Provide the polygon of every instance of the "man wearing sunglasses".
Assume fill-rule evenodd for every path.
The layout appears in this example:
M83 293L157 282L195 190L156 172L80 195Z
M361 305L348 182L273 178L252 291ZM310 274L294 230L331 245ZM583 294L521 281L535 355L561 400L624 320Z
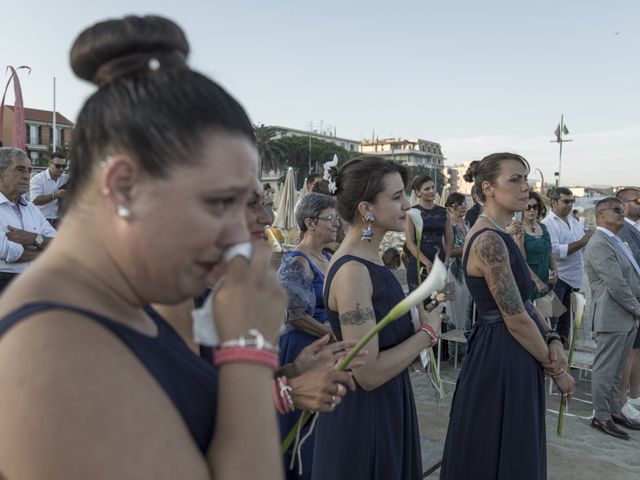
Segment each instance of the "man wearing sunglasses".
M640 329L634 341L632 352L619 387L623 414L627 417L635 418L640 421L640 405ZM634 188L626 188L618 191L616 196L624 205L625 224L617 234L629 247L636 261L640 264L640 189ZM629 391L629 397L627 400L627 391Z
M59 200L63 198L65 193L64 187L67 182L69 177L64 171L67 165L67 162L63 154L59 152L54 152L51 156L47 169L33 176L30 183L30 197L32 202L36 205L38 205L46 219L51 223L54 228L58 228L59 218Z
M570 298L571 292L580 290L583 285L583 250L592 235L593 231L586 233L580 224L571 214L572 209L575 202L573 194L568 188L558 187L548 192L551 205L551 211L542 221L548 229L552 244L552 253L556 261L558 280L554 288L554 292L566 308L566 312L559 317L552 319L552 324L561 337L564 345L568 347L568 339L571 325Z
M629 439L628 433L618 428L617 424L632 430L640 430L640 420L635 416L625 414L618 387L628 361L636 335L638 321L640 317L640 267L629 248L617 234L625 223L623 203L616 197L608 197L599 201L595 206L597 230L585 250L585 268L591 290L593 306L592 312L593 328L597 344L596 353L592 370L592 395L595 414L591 426L605 433L620 439Z

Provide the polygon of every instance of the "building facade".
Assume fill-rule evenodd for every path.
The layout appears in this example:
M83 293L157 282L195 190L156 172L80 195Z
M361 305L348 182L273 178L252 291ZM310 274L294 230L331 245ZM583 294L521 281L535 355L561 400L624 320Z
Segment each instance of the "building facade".
M363 141L360 145L360 152L364 154L378 155L411 166L423 166L436 168L442 170L444 165L445 158L442 153L441 147L438 143L421 139L388 138L371 141Z
M26 141L28 153L34 164L45 163L48 159L49 152L52 150L54 137L53 132L53 111L28 108L24 108ZM56 116L56 146L59 148L70 144L74 125L71 121L57 111ZM14 120L14 106L5 106L2 113L4 117L2 137L1 136L3 145L7 146L11 145L12 128Z
M316 131L314 130L308 131L279 126L272 126L281 132L275 138L280 138L290 136L298 136L309 137L324 141L329 142L341 147L350 152L359 152L360 141L339 137L332 135L328 132Z

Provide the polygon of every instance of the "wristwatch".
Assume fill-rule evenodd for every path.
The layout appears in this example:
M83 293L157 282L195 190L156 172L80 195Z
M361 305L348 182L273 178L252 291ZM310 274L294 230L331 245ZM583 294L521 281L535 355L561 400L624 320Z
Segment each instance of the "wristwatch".
M44 242L44 238L41 234L37 234L35 238L35 244L37 247L41 247L42 246Z

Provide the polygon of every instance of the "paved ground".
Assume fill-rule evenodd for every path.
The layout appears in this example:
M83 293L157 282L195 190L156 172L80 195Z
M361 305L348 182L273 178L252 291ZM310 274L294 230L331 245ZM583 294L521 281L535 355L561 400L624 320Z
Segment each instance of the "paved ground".
M548 476L549 480L636 480L640 479L640 431L630 431L631 441L619 440L601 433L590 427L590 420L574 417L565 417L564 433L562 438L557 437L556 430L558 416L550 410L558 411L559 399L558 395L547 395L547 438ZM438 462L441 457L447 428L450 403L458 371L454 370L453 366L443 362L442 375L445 382L446 397L437 404L435 395L424 374L415 373L411 375L415 395L421 434L421 443L424 469ZM569 407L570 413L584 417L591 417L592 409L590 404L574 400ZM590 381L586 380L578 380L576 398L589 400ZM427 478L438 478L438 471Z

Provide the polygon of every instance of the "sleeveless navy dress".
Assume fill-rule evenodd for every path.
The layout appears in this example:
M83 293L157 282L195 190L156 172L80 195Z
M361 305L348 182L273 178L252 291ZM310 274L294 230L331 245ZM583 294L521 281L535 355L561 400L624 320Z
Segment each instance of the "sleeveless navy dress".
M280 364L283 365L294 362L302 350L319 338L287 325L279 340ZM297 251L286 252L286 257L304 257L310 265L314 275L311 285L315 295L315 307L312 315L314 319L321 323L326 323L327 315L323 297L323 285L325 276L303 252ZM302 475L299 475L297 464L292 471L289 467L291 457L291 451L286 452L283 457L285 464L285 476L287 480L306 480L310 479L315 436L313 432L305 441L301 450L302 466L303 464ZM290 413L278 415L281 436L283 440L291 429L295 427L302 411L295 411ZM311 424L307 424L301 431L301 437L307 434ZM282 279L283 272L279 269L278 273ZM326 258L331 259L328 255L324 254ZM299 279L300 283L307 280Z
M217 370L209 363L193 353L173 328L151 307L144 307L147 313L157 325L158 333L155 338L137 332L120 323L90 311L67 305L50 302L40 302L26 305L11 313L0 321L0 337L19 322L29 317L52 309L65 310L79 314L99 324L123 342L147 369L170 398L186 424L192 437L202 453L206 455L213 434L217 405Z
M489 229L502 237L508 250L511 267L519 293L527 311L543 334L542 326L529 301L532 284L526 262L509 234L501 231L485 228L475 233L468 241L463 261L463 267L468 288L477 306L478 319L468 340L466 358L458 379L452 405L440 476L441 480L495 479L504 480L544 480L547 474L546 456L544 376L542 367L534 357L521 346L509 332L484 278L468 276L467 271L468 254L477 235Z
M312 480L416 480L422 478L420 441L414 397L408 371L404 369L401 373L376 389L366 392L358 384L355 392L349 391L333 412L320 414L317 423ZM325 305L334 275L343 264L352 261L359 262L368 269L373 287L372 303L377 322L381 320L391 308L404 298L402 287L388 268L354 256L346 255L334 262L327 276L325 291ZM412 336L414 331L409 314L388 325L378 335L380 352L392 348ZM328 310L328 317L338 341L342 339L338 313Z
M431 209L426 209L418 205L412 207L420 211L423 222L423 227L421 239L421 244L418 246L421 252L433 263L436 255L444 262L445 258L445 249L443 243L443 237L445 230L447 218L446 208L435 204ZM417 262L415 257L407 250L407 283L410 292L414 290L418 287L417 268ZM426 271L422 275L422 280L426 279Z

